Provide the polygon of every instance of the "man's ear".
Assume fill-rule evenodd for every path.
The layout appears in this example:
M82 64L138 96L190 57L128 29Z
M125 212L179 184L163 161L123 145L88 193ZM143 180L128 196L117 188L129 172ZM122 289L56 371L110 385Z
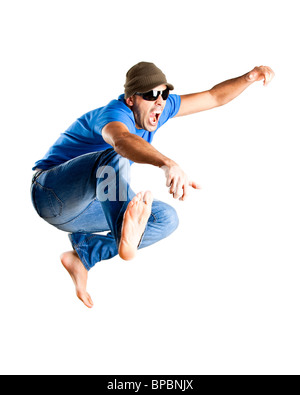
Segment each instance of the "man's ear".
M134 103L134 100L132 95L131 97L130 97L126 99L125 100L125 101L127 105L127 106L132 107Z

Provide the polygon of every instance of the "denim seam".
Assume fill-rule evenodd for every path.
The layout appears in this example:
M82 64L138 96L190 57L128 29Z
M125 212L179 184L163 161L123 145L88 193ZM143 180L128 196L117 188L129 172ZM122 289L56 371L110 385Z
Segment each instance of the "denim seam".
M44 187L44 186L39 183L40 182L35 181L36 185L37 184L43 189L53 194L53 195L60 207L59 213L58 214L54 214L56 211L53 205L49 196L48 197L48 202L52 209L52 211L55 217L59 216L61 215L63 202L62 202L51 188Z
M79 248L87 245L86 243L92 239L98 236L96 235L92 235L90 236L84 240L78 243L79 244L75 244L73 245Z
M151 215L152 215L154 219L155 222L157 222L157 219L153 213L151 212L150 216Z
M65 225L73 221L81 216L91 205L96 199L95 197L88 205L85 209L76 216L70 220L66 222L58 224L56 225L60 226Z
M116 220L117 225L118 224L120 220L120 219L122 215L122 224L123 222L123 218L126 210L123 211L123 209L126 203L128 205L129 202L127 201L125 201L122 206L118 216ZM115 236L117 244L118 246L119 244L119 242L118 237L119 239L118 229L116 229L117 233L117 235ZM121 225L120 235L121 237L122 227Z
M69 238L71 242L73 249L75 250L79 257L84 267L85 267L89 272L90 268L80 248L77 244L74 243L71 236L73 235L71 234L69 234Z
M86 268L89 272L90 268L84 257L84 255L80 252L82 252L80 248L78 246L74 245L73 247L77 253L81 261L85 268Z

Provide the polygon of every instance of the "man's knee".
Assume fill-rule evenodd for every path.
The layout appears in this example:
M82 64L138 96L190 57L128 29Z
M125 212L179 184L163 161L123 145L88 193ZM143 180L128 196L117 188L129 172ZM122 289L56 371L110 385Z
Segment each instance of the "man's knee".
M178 215L176 211L172 206L168 206L167 212L169 220L169 226L172 232L174 232L177 228L179 224L179 220Z
M165 231L169 234L173 233L177 228L179 224L179 219L176 210L171 206L165 203L161 202L160 201L159 209L154 214L154 216L155 220L163 224L164 226Z

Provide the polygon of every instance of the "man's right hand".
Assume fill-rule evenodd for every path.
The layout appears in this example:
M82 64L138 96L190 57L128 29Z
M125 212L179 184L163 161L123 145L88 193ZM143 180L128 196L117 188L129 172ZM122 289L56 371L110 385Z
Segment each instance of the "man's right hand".
M195 189L201 189L200 185L193 181L190 181L188 177L182 169L175 162L168 166L162 166L163 171L164 170L166 178L166 186L170 188L168 193L173 194L173 198L183 201L187 198L189 186Z

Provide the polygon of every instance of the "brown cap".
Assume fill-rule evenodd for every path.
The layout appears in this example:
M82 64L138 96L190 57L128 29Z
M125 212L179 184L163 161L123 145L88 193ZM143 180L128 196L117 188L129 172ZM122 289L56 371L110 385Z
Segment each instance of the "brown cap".
M133 95L138 92L140 93L144 93L160 85L165 85L171 90L175 89L173 85L167 82L165 74L156 66L152 63L146 62L141 62L130 68L126 75L126 81L124 85L125 89L125 99Z

